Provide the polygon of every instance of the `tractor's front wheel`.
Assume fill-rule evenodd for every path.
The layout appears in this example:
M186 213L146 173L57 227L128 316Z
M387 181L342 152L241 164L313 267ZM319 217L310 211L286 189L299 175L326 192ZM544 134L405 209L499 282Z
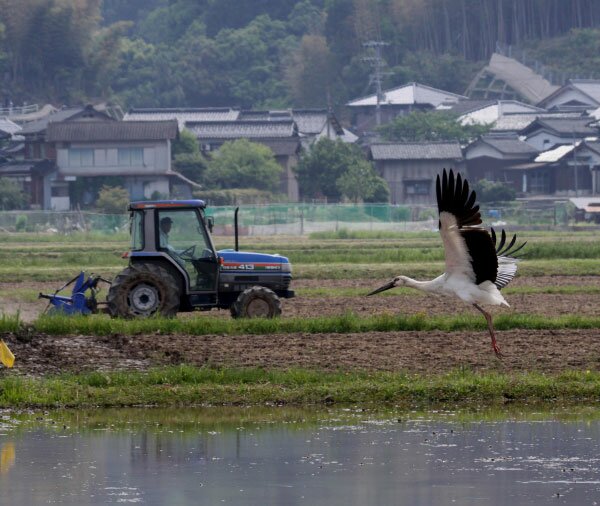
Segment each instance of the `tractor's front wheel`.
M270 318L278 317L281 313L281 302L278 296L271 290L265 287L259 286L254 286L243 291L232 305L230 311L233 318L253 318L257 317Z
M148 263L146 264L136 264L126 268L113 280L107 296L107 305L109 312L112 316L118 316L127 318L138 317L146 317L156 314L167 317L174 317L179 309L180 297L180 291L179 284L171 272L160 264Z

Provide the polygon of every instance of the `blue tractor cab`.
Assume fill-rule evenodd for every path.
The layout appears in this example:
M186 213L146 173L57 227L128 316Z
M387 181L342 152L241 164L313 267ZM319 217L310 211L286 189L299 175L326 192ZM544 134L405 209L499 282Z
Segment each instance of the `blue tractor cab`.
M287 258L278 255L237 251L237 211L236 216L236 249L216 250L211 237L214 220L205 214L206 204L201 200L161 200L130 203L131 250L126 254L130 264L113 280L107 296L107 309L112 316L141 317L153 315L174 316L177 312L218 308L229 308L233 317L275 317L281 313L281 298L291 298L295 294L289 287L292 279L291 264Z

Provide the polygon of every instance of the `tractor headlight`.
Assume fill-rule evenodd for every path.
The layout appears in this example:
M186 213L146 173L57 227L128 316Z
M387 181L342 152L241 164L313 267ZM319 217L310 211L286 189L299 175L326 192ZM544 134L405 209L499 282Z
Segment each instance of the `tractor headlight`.
M291 263L282 263L281 266L281 272L287 272L291 273L292 272Z

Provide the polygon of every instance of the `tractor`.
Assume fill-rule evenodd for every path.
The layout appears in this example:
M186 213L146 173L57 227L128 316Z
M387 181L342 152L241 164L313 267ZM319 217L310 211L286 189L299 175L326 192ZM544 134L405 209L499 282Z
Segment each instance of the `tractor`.
M235 216L235 248L216 251L211 236L215 220L205 214L206 204L201 200L132 201L129 206L131 238L131 250L124 254L130 264L113 279L106 300L107 311L113 316L126 317L146 317L157 314L171 318L179 312L217 308L229 309L233 317L261 317L272 318L281 315L281 298L294 298L294 292L289 288L292 277L290 262L287 258L276 254L267 254L238 251L237 209Z

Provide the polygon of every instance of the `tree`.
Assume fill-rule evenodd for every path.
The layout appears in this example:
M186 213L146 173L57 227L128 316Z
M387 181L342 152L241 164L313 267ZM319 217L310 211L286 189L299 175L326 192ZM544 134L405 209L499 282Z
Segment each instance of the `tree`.
M187 130L183 129L179 135L179 139L174 142L172 146L172 154L174 162L174 169L193 181L200 183L203 179L203 175L207 166L207 161L201 154L196 136Z
M370 165L365 159L359 147L345 143L339 139L335 141L327 138L322 138L313 145L310 150L302 155L296 170L301 192L304 198L320 198L325 197L330 200L337 201L344 195L352 199L368 197L373 190L370 183L376 177ZM361 177L366 190L362 195L357 187L361 184Z
M96 204L97 209L107 214L121 214L125 213L129 202L129 193L125 188L119 187L115 187L103 186L100 191Z
M481 202L499 202L516 200L516 193L514 188L501 182L494 182L484 179L483 179L476 182L473 186L473 188L477 195L478 200Z
M7 178L0 178L0 210L6 210L23 209L27 207L29 200L27 195L23 193L19 184L14 180Z
M234 141L224 143L209 162L205 175L205 180L208 185L214 188L253 188L271 191L278 191L280 176L283 169L277 162L271 149L264 145L251 142L246 139L239 139Z
M302 38L300 46L293 55L289 65L286 69L286 76L294 102L297 106L310 107L324 107L327 103L327 97L333 79L332 68L332 56L327 45L325 37L317 35L306 35Z
M366 160L362 159L351 165L347 169L336 181L336 187L344 196L355 203L371 199L380 185L381 178L377 176L371 164Z
M492 126L470 125L463 125L458 122L456 115L443 111L431 111L429 112L414 112L405 116L400 116L390 123L379 127L379 131L384 139L388 141L416 142L423 141L446 141L455 140L464 144L488 131Z

